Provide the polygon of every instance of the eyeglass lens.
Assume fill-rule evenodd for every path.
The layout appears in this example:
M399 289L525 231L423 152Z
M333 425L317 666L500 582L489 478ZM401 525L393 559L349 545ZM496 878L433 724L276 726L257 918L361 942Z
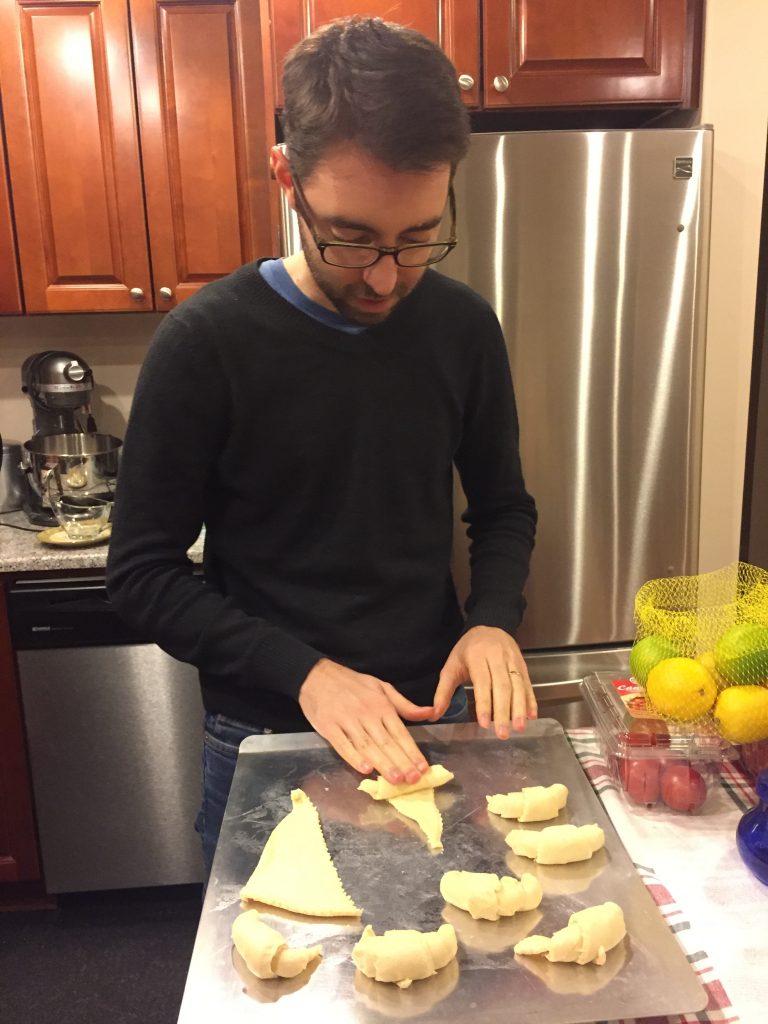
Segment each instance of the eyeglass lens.
M379 251L373 248L355 247L325 243L323 247L322 255L325 262L335 266L351 268L361 268L373 265L379 258ZM416 267L426 265L441 260L450 250L451 246L441 243L433 245L427 245L404 249L397 253L395 262L404 267Z

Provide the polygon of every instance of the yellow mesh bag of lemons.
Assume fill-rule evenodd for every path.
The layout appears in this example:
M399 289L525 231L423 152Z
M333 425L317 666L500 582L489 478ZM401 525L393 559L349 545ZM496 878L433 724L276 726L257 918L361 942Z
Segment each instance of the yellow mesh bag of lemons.
M635 598L636 639L630 655L630 669L637 682L645 688L647 700L659 717L676 722L708 725L731 743L749 743L768 738L768 571L739 561L712 573L652 580L642 585Z

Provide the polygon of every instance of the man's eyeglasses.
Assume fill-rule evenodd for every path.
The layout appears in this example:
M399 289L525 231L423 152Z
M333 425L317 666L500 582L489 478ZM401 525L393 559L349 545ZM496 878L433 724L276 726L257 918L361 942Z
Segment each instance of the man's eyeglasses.
M391 255L399 266L409 268L425 266L439 262L456 246L455 229L456 216L455 199L452 183L449 187L448 200L451 217L450 236L448 240L431 243L411 243L396 247L381 247L350 242L326 242L320 239L314 226L314 216L305 198L297 176L292 174L297 210L306 223L315 244L324 262L332 266L354 269L368 268L377 263L383 256Z

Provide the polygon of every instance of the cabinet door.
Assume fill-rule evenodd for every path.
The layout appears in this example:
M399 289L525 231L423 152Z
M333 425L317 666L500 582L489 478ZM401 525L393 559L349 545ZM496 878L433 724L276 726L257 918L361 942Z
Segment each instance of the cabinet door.
M351 15L373 16L400 23L418 31L439 44L456 67L465 101L469 106L478 106L480 98L479 10L478 3L467 0L269 0L272 19L275 89L278 105L282 106L282 91L281 80L284 58L293 45L322 25L336 18Z
M573 0L482 0L484 27L484 106L489 107L562 107L580 105L683 103L687 84L687 7L692 0Z
M15 244L10 204L7 183L7 173L2 133L0 130L0 314L21 313L22 308L17 269Z
M0 61L10 173L26 312L49 312L152 309L146 229L130 61L128 20L125 0L0 0Z
M264 70L259 4L249 0L130 0L141 140L156 309L168 309L209 282L260 256L277 255L277 194L269 173L269 150L274 141L274 103Z

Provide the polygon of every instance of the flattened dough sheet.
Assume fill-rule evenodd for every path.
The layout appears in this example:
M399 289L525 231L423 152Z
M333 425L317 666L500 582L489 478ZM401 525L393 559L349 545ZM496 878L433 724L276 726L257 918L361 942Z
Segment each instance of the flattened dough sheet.
M240 894L242 899L257 901L276 907L307 915L323 917L347 916L360 917L362 913L345 891L327 848L316 808L301 788L291 791L292 810L273 830L266 843L258 864Z

